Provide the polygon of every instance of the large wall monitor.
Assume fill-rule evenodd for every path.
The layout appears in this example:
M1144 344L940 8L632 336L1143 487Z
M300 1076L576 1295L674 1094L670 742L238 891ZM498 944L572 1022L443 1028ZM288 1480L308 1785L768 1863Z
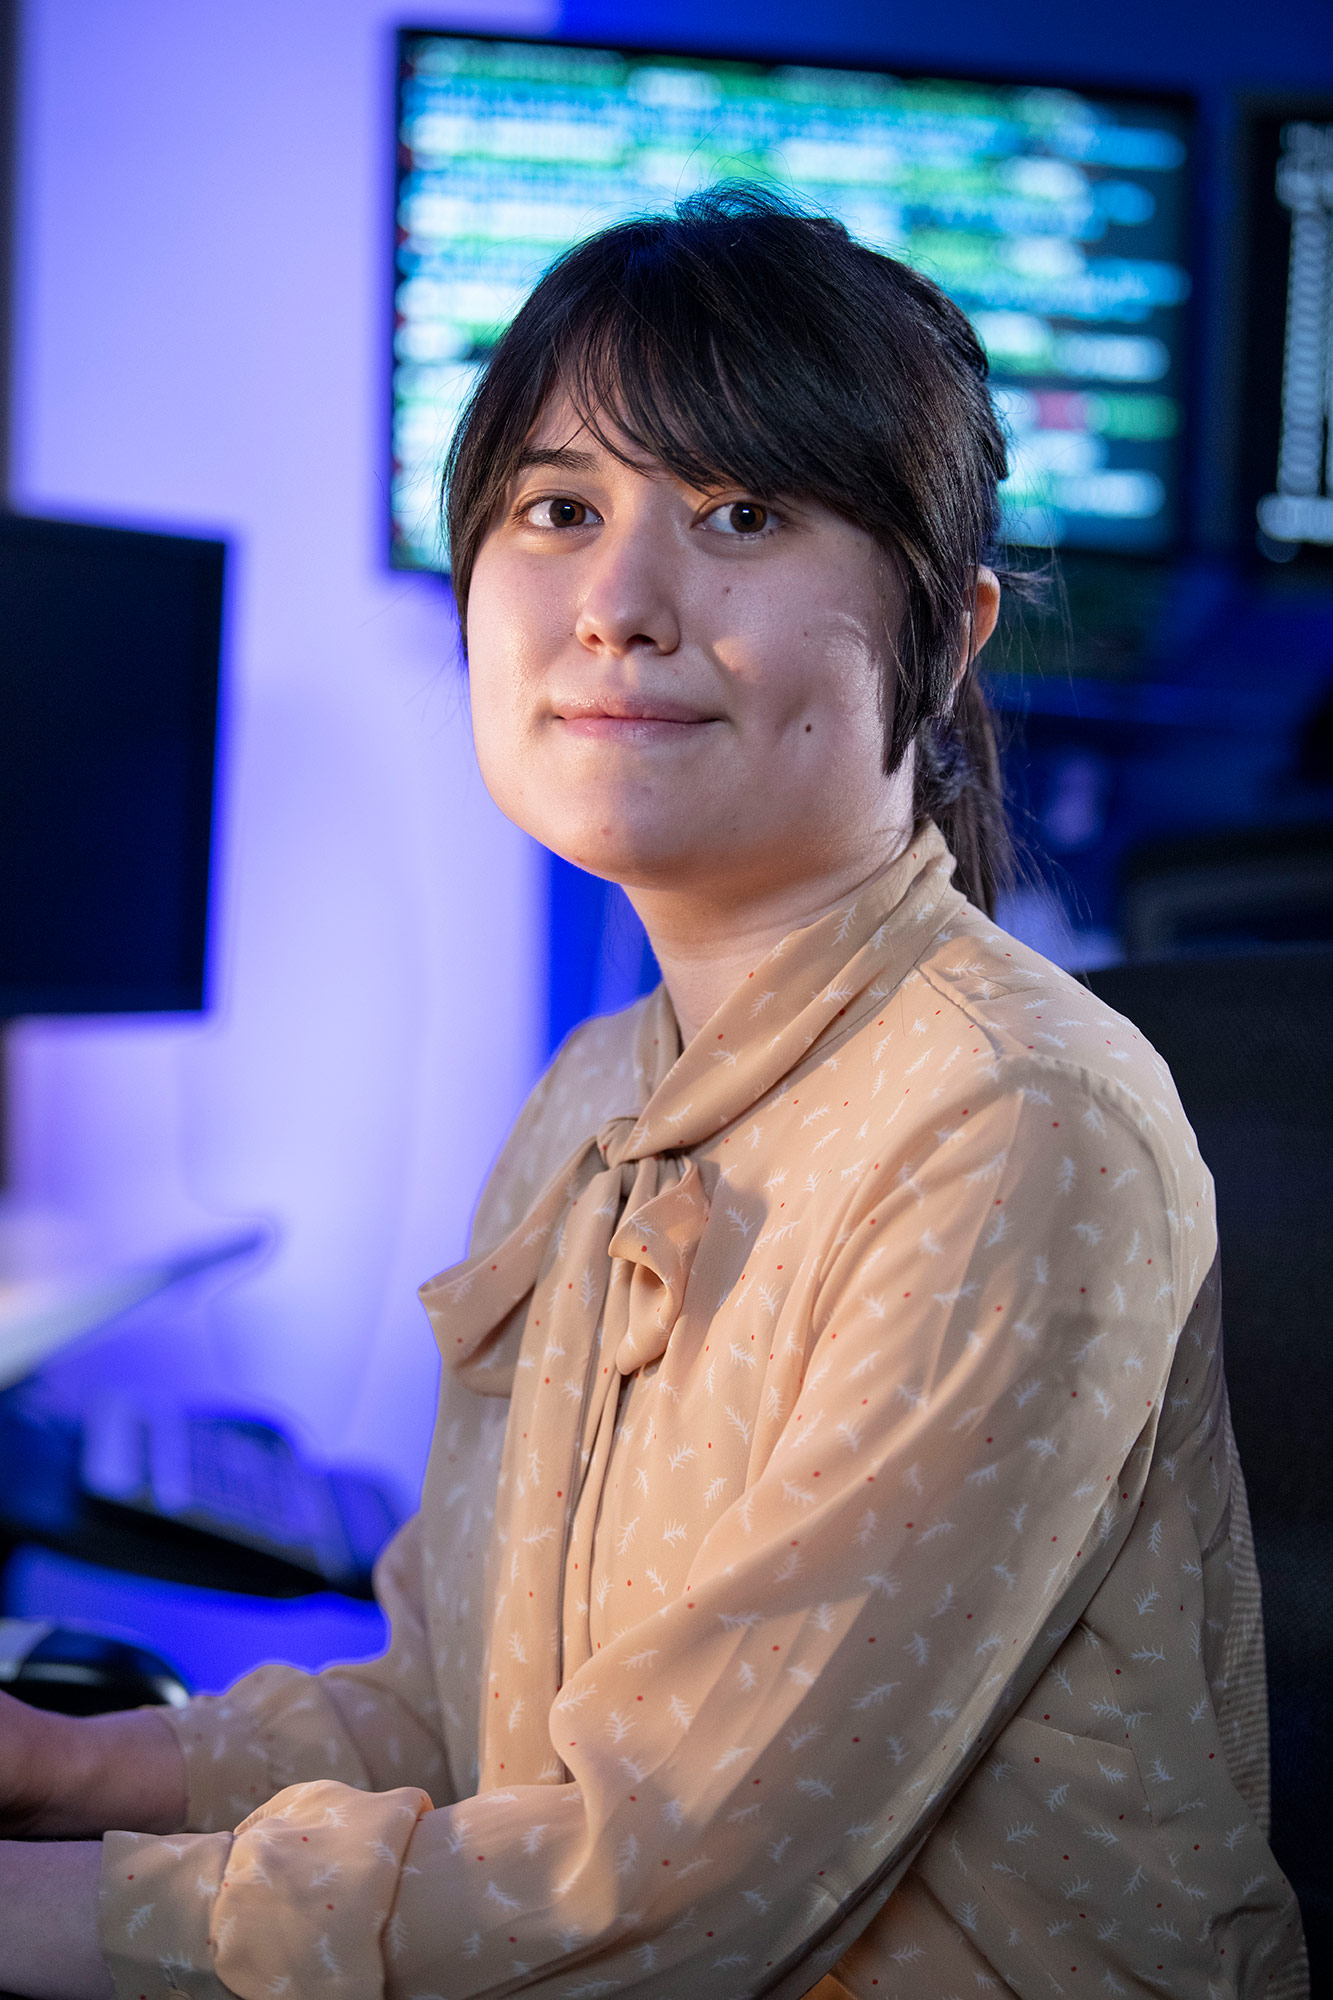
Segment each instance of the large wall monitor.
M223 543L0 514L0 1016L198 1009L203 1005L224 549Z
M398 567L447 568L439 527L438 477L451 432L488 351L542 270L571 243L615 218L662 208L711 179L741 176L775 181L937 278L970 315L987 348L1014 449L1004 500L1007 536L1020 543L1151 554L1169 549L1180 534L1190 114L1183 101L1019 84L919 78L844 67L745 61L410 30L400 33L391 546Z

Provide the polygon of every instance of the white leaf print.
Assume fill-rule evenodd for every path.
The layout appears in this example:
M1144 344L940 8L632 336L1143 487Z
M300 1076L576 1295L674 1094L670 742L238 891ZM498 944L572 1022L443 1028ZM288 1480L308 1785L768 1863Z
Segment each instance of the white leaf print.
M855 1711L864 1711L878 1705L889 1698L902 1683L895 1681L877 1683L865 1691L852 1703Z

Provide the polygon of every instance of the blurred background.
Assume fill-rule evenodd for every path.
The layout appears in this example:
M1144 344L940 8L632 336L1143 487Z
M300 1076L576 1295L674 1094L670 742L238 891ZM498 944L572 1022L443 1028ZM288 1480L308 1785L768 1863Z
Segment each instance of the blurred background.
M0 1482L7 1615L101 1620L151 1643L206 1689L274 1653L312 1664L380 1643L364 1572L388 1525L412 1506L432 1428L436 1358L414 1287L461 1254L478 1185L526 1091L569 1026L652 982L651 955L623 898L543 854L495 812L475 771L432 483L454 414L490 342L547 260L593 226L723 173L774 175L937 276L970 312L989 349L1015 453L1005 512L1019 565L1056 567L1049 606L1009 616L989 666L1027 872L1001 915L1018 934L1077 972L1312 946L1333 938L1333 44L1322 0L1198 8L1177 0L910 7L897 0L736 0L723 17L703 0L490 0L408 16L381 0L13 0L1 9L0 363L8 518L0 530L0 872L0 1016L7 1017L0 1265ZM131 679L151 655L166 678L124 714L92 688L99 660ZM43 765L76 713L86 722L82 765ZM64 720L35 719L58 682Z

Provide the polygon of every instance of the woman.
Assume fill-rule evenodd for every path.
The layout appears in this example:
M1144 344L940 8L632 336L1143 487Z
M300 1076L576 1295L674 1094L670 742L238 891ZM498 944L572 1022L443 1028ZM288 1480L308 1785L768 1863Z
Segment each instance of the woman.
M999 605L991 552L1004 458L979 348L962 315L926 280L762 194L726 189L591 240L546 277L500 344L452 454L448 517L481 769L504 811L564 856L627 887L657 951L665 986L626 1014L579 1029L530 1100L481 1201L472 1259L422 1291L447 1367L424 1504L381 1568L394 1641L384 1660L310 1676L275 1666L183 1711L72 1725L3 1710L11 1826L80 1839L3 1852L0 1876L14 1907L0 1977L30 1994L662 1995L1127 1992L1253 1994L1300 1989L1299 1920L1265 1840L1262 1668L1255 1574L1221 1378L1212 1189L1162 1064L1129 1027L990 921L1005 852L992 741L974 671Z

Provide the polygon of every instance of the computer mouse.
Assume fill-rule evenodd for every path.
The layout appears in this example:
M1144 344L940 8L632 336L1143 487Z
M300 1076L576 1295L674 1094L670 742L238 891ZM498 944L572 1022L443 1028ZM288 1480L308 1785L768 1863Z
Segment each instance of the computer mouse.
M0 1689L35 1707L72 1716L85 1716L151 1705L181 1706L190 1699L191 1690L179 1671L162 1657L133 1640L92 1626L31 1619L0 1618Z

